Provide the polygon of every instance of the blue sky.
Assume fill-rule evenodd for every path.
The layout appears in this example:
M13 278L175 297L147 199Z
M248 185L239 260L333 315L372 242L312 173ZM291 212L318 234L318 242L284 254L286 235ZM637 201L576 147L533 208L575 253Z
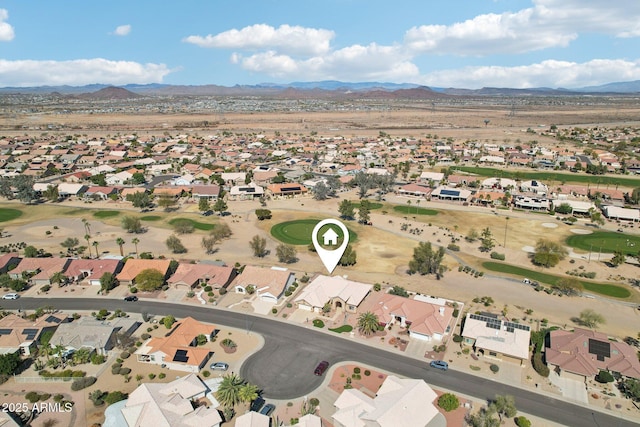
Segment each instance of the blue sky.
M195 85L208 84L226 85L331 80L355 82L374 81L421 84L436 87L581 87L619 81L640 80L640 0L401 0L233 0L111 0L107 2L58 0L0 0L0 87L16 86L154 83Z

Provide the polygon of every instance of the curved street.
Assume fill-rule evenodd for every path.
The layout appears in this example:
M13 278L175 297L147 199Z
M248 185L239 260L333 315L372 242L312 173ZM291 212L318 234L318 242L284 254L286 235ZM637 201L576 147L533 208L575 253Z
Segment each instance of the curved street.
M65 311L106 309L111 311L118 309L140 313L144 312L160 316L171 314L179 318L191 316L201 321L219 324L261 334L265 339L265 346L246 360L240 374L263 389L265 397L276 399L288 399L306 395L319 386L324 378L313 375L313 370L319 361L326 360L333 364L344 361L356 361L412 378L420 378L436 388L443 388L485 400L491 399L497 394L509 394L514 396L519 410L565 425L594 426L635 426L634 422L544 395L471 375L451 369L445 372L429 368L424 361L400 355L334 335L268 318L216 308L142 300L135 303L124 303L120 300L96 298L21 298L17 300L2 301L3 308L30 310L49 305Z

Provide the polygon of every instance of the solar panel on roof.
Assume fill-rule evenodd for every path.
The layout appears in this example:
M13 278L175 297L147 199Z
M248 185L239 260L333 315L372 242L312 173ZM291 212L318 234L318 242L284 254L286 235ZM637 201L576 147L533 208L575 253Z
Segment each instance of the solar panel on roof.
M39 331L38 329L24 329L22 332L23 335L26 335L26 340L34 340L37 335Z
M187 351L185 350L176 350L176 352L173 358L173 361L182 362L186 363L188 360Z
M12 330L13 329L0 329L0 335L7 335L11 334Z
M599 361L604 361L604 358L610 357L610 342L601 341L593 339L588 339L588 350L590 354L596 355Z
M55 316L49 315L45 320L46 322L51 323L60 323L61 321L61 319Z
M440 195L451 196L453 196L457 197L460 195L460 191L456 190L452 190L444 189L440 191Z

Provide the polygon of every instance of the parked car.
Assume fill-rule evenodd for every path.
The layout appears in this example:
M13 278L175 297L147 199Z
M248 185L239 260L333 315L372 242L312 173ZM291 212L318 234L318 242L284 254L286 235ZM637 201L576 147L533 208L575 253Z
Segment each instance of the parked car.
M125 297L124 300L125 301L133 302L138 301L138 297L134 295L130 295Z
M210 369L215 370L219 370L224 371L228 370L229 366L227 363L221 362L215 362L210 365Z
M439 369L444 371L448 370L448 363L444 361L439 360L435 360L435 361L430 362L430 366L433 368Z
M314 371L314 374L317 376L322 376L329 366L329 362L325 361L321 361L317 366Z
M250 411L257 412L260 410L265 403L265 401L263 398L259 397L258 397L251 403L250 407Z
M270 416L275 409L275 405L271 404L266 404L262 409L260 412L260 414L268 416Z
M3 295L2 299L10 300L14 300L19 298L19 294L15 293L10 293Z
M524 278L526 279L523 279L522 283L527 284L531 284L531 282L528 278Z

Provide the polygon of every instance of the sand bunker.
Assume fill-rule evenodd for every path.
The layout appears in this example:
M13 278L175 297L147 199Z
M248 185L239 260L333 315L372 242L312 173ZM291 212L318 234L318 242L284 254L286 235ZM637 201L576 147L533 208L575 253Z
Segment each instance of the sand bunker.
M546 228L556 228L559 226L555 223L542 223L541 225Z
M593 232L592 230L584 229L570 229L571 232L575 234L579 234L583 235L592 234Z

